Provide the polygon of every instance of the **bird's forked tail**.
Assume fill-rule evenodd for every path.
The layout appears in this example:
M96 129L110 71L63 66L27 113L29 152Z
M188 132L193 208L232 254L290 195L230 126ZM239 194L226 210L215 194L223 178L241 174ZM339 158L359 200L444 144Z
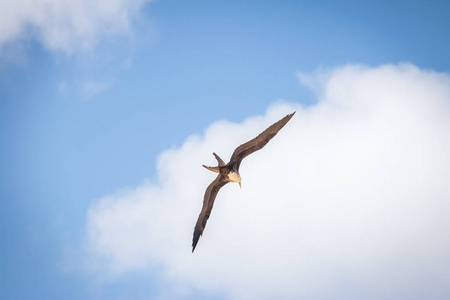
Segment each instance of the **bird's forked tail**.
M219 167L211 167L203 165L203 167L211 171L218 173L220 173Z
M214 155L218 162L218 166L216 167L211 167L203 165L203 167L204 167L209 170L217 173L220 173L220 171L219 167L222 167L226 165L224 161L215 153L212 154Z

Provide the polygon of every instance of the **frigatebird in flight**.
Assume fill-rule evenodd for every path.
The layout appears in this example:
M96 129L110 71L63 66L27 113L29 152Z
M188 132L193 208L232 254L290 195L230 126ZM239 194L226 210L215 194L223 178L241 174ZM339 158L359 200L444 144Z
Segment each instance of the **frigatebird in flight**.
M239 172L239 167L242 161L245 157L262 148L279 132L292 117L296 112L287 115L283 118L269 127L255 138L237 147L233 153L230 160L227 164L215 153L213 153L218 162L218 167L210 167L203 165L207 169L220 174L216 178L207 188L204 197L203 206L194 229L192 248L192 253L194 251L199 239L205 228L208 219L211 213L215 199L220 189L229 182L237 182L241 186L241 178Z

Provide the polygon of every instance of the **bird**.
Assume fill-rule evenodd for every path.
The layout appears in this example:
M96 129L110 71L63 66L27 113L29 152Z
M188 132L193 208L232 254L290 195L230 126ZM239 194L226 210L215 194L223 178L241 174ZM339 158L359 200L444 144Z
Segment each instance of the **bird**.
M212 210L215 199L220 189L229 182L237 182L241 188L241 177L239 173L239 168L243 159L254 152L261 149L286 125L296 112L287 115L283 118L270 126L255 138L237 147L234 151L227 165L216 153L212 153L218 162L218 166L213 167L202 165L207 169L214 172L219 173L215 180L208 186L204 195L203 205L195 226L194 229L192 247L192 253L194 252L200 237L202 235Z

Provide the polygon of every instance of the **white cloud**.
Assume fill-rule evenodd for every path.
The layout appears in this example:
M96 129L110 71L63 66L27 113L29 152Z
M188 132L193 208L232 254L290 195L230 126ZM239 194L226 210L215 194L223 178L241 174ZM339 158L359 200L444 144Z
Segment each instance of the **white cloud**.
M407 64L371 68L351 65L308 76L299 74L300 82L313 86L318 95L318 103L307 108L291 103L277 103L268 109L266 115L247 119L240 125L220 120L207 128L204 134L190 136L181 147L163 152L158 159L158 182L145 182L139 187L107 196L93 204L88 213L88 240L91 262L99 273L120 275L135 270L157 270L154 276L180 287L192 287L207 292L222 293L230 299L440 299L450 298L450 183L450 76L423 70ZM213 150L227 160L236 146L252 138L269 125L294 109L297 113L291 121L264 149L246 158L241 165L242 190L235 184L228 184L220 191L210 219L194 254L190 253L193 228L202 204L204 190L216 175L202 168L202 164L214 165Z
M0 1L0 49L8 43L21 39L30 34L38 39L47 49L66 52L83 51L93 47L100 37L129 31L131 19L136 16L139 10L148 0L31 0L17 0L13 1Z

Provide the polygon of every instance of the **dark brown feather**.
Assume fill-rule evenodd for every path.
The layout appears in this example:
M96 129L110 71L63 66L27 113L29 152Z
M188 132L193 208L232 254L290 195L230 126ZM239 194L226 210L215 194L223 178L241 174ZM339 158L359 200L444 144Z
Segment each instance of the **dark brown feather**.
M214 181L210 184L206 190L204 197L203 206L194 229L192 248L192 253L194 251L199 239L203 232L205 228L208 219L211 213L215 199L220 188L224 186L228 182L222 174L219 174Z
M286 116L282 119L272 125L255 138L237 147L232 156L229 163L225 165L225 163L214 153L213 153L218 161L219 165L218 167L203 167L215 172L219 171L220 173L212 183L207 187L204 197L203 206L194 229L192 248L193 253L199 240L199 239L203 232L212 210L215 199L221 187L228 183L227 176L230 171L234 171L238 173L239 167L242 159L254 152L264 147L285 125L292 117L295 113L295 112Z
M277 122L273 124L255 138L237 147L233 153L229 163L227 164L230 166L237 172L239 169L240 164L243 158L262 148L279 132L292 117L296 112L287 115Z

